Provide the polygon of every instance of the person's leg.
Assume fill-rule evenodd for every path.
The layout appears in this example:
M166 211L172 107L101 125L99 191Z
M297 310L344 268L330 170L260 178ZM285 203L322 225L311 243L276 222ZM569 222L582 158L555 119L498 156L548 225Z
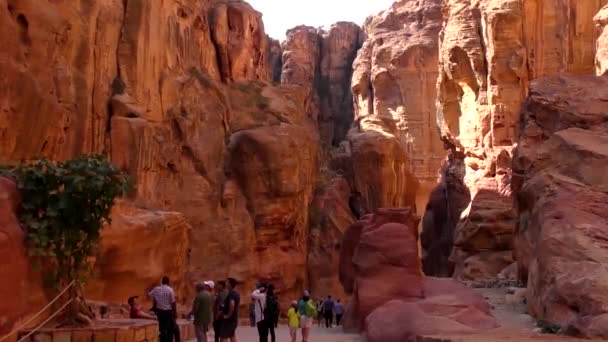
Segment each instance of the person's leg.
M298 331L294 328L290 327L289 329L290 337L290 341L292 342L296 342L296 331Z
M196 337L197 342L204 342L203 336L204 334L203 327L199 325L194 325L195 339Z
M172 314L171 319L171 333L170 337L176 342L181 342L181 337L180 330L175 317Z
M272 342L276 342L275 330L275 326L274 322L270 322L268 325L268 328L270 337L270 341Z
M216 320L213 322L214 336L214 342L220 342L220 335L219 331L220 327L220 320Z
M171 334L171 327L170 329L171 321L171 311L157 310L157 316L159 328L160 342L171 342L172 337Z
M331 329L333 326L333 312L329 314L329 323Z
M308 340L309 332L309 328L305 327L307 328L302 328L302 342L307 342Z

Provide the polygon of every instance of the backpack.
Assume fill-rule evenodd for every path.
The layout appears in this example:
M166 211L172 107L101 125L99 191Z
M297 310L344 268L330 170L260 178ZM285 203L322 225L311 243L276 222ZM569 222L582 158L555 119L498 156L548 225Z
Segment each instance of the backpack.
M279 306L277 298L273 296L274 297L267 297L266 301L266 305L263 311L263 313L265 320L270 322L274 322L278 320L279 312Z
M317 310L316 306L312 300L308 300L308 301L304 303L305 313L306 316L311 318L316 319L318 314L318 310Z

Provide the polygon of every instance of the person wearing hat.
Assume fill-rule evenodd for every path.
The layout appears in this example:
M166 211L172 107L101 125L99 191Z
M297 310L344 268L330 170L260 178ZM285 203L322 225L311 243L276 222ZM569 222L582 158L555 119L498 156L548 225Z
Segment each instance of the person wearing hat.
M213 281L207 280L209 281L199 282L196 285L197 294L193 302L192 310L189 315L194 318L193 322L195 330L195 334L197 342L207 342L207 333L209 329L209 326L212 320L213 312L212 303L213 301L211 292L215 285Z

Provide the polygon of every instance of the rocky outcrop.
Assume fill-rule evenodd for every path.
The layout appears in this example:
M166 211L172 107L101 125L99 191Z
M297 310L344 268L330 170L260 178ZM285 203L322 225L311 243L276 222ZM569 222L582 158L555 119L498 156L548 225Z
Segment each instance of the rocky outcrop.
M349 201L352 195L350 186L344 177L339 176L330 180L325 184L320 184L316 187L321 191L316 196L311 211L310 217L309 248L307 266L308 266L309 288L313 294L321 296L332 295L333 298L344 299L345 293L340 283L338 274L341 250L343 246L342 240L346 230L355 220L354 214L349 206Z
M445 2L443 27L440 37L440 45L437 118L442 138L461 160L454 159L448 163L464 163L465 171L456 188L466 187L470 201L459 215L458 226L445 227L453 230L454 248L451 259L455 266L455 276L465 279L490 278L513 261L508 252L512 249L512 233L510 228L514 223L514 216L511 209L510 170L512 147L516 140L515 131L520 108L527 95L530 81L539 77L561 72L589 74L593 72L596 34L592 19L605 1L599 0L580 2L498 0L475 2L464 0L450 0ZM441 260L430 264L445 264L444 255L427 253L427 258ZM431 207L433 213L440 212L441 208ZM435 230L425 224L424 230ZM435 270L429 268L428 273L435 274ZM492 260L482 264L479 260ZM451 194L447 192L448 203Z
M287 31L287 37L283 45L283 67L281 78L282 84L294 84L309 87L311 106L309 115L318 121L319 128L324 146L337 145L345 136L353 121L352 97L349 88L352 71L352 64L360 45L360 29L358 25L348 22L338 22L330 27L328 31L307 26L299 26Z
M593 18L600 33L598 38L596 55L596 72L598 76L608 73L608 4Z
M427 1L403 1L395 2L390 9L368 19L365 25L366 38L353 65L352 91L355 101L355 116L360 131L376 131L392 140L399 146L407 164L405 168L420 184L417 202L418 209L423 210L427 202L430 191L436 182L438 171L445 155L436 127L435 118L436 87L438 56L437 40L441 24L441 0L429 0ZM357 140L358 136L350 136L351 141Z
M213 0L210 11L209 20L212 27L211 32L211 37L216 50L220 73L224 81L270 80L268 46L268 40L265 33L261 14L253 9L247 2L240 0Z
M242 281L244 288L251 288L260 277L274 280L286 301L300 294L306 280L308 208L313 196L319 136L313 123L306 115L309 105L307 90L295 85L270 86L270 50L260 14L241 0L131 1L121 0L54 2L12 0L0 8L0 41L4 47L0 53L0 163L6 163L38 157L65 159L85 153L102 153L133 176L137 187L129 200L151 212L128 211L121 222L136 232L153 230L178 218L169 214L145 227L135 224L154 212L180 212L192 227L188 249L177 243L180 252L190 251L185 279L174 279L190 285L201 278L217 279L232 276ZM124 271L129 265L115 265L110 251L96 261L111 278ZM121 285L121 290L115 293L100 289L100 297L110 296L114 299L134 290L141 294L143 290ZM143 244L133 250L146 255L149 245ZM120 235L116 240L129 241L130 236ZM186 260L175 253L170 258ZM142 271L153 265L139 265ZM152 280L141 277L142 284Z
M268 53L269 65L270 69L269 71L271 76L270 79L275 83L281 83L282 63L282 55L283 51L282 50L281 43L277 40L268 37L268 49L269 49Z
M16 212L20 204L20 197L13 181L0 176L0 256L4 261L0 269L0 276L6 281L0 288L0 295L3 299L0 303L0 333L3 337L19 324L24 322L30 316L45 306L46 298L42 285L41 275L33 270L32 262L24 245L25 234L19 223ZM46 316L42 316L33 322L39 323ZM8 336L9 341L16 340L16 336Z
M139 208L127 202L119 202L113 207L111 215L112 223L102 230L98 254L96 259L94 272L95 278L88 282L86 292L88 299L104 301L117 304L125 304L128 297L139 294L143 301L147 300L147 292L159 284L160 279L165 275L169 276L172 281L172 286L175 290L179 301L183 301L186 294L186 287L184 275L187 271L187 261L191 228L183 214L176 212L168 212Z
M605 277L608 251L605 241L608 237L608 215L605 210L605 204L608 199L607 174L603 171L608 160L608 77L554 76L532 82L529 96L522 113L520 135L513 162L513 180L518 216L515 248L521 280L528 285L527 300L529 312L538 319L561 326L565 331L591 338L608 338L608 324L606 320L608 313L608 281Z
M345 323L345 327L357 330L364 330L369 341L404 341L413 339L420 335L469 332L497 327L496 321L490 314L490 307L481 296L455 281L423 277L418 250L418 217L409 209L380 209L350 226L346 233L340 258L340 266L341 280L345 290L352 294L348 319Z

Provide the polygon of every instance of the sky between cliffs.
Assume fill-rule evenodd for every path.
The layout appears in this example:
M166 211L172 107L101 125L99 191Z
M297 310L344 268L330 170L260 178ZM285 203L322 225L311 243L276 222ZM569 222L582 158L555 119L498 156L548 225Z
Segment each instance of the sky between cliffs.
M338 21L351 21L361 25L368 15L374 15L383 10L388 9L395 0L248 0L249 3L257 10L263 14L263 19L266 33L273 38L283 41L285 37L286 30L299 25L303 24L315 27L324 26L328 27L332 24Z

